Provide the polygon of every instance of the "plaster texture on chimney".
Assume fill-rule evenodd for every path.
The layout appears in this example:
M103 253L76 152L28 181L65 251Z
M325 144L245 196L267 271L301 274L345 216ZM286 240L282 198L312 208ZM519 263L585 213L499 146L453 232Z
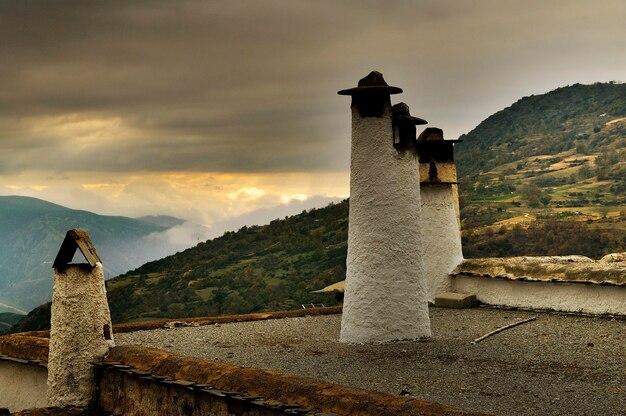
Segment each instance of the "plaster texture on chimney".
M436 185L434 186L422 186L421 193L422 226L423 234L424 260L427 273L429 288L428 299L432 301L437 294L452 291L452 281L449 275L463 260L460 232L457 217L455 190L452 185Z
M48 378L48 405L57 407L76 406L88 406L94 398L96 384L94 363L102 359L114 344L111 328L111 321L104 282L103 266L97 262L95 268L88 265L69 265L60 270L55 270L51 317L51 327L49 349ZM108 341L105 336L107 324L108 328Z
M427 287L421 250L419 165L414 150L398 151L393 146L393 130L390 100L388 96L380 99L384 100L384 111L380 117L361 117L353 98L349 229L348 242L347 273L340 342L349 343L378 343L406 339L417 339L431 336L427 302Z

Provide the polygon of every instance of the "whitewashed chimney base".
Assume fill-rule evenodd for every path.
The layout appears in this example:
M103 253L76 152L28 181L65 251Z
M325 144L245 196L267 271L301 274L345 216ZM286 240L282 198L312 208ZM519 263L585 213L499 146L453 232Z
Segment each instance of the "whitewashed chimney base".
M454 185L426 185L421 187L421 205L424 255L425 269L427 273L429 290L428 299L434 301L435 296L440 293L452 291L452 282L449 273L463 261L460 232L456 206Z
M421 253L422 248L419 166L414 151L398 152L393 146L392 116L390 103L387 99L382 117L361 117L355 105L352 106L352 136L349 226L347 272L340 341L346 343L380 343L398 340L429 338L431 333L427 302L428 290Z

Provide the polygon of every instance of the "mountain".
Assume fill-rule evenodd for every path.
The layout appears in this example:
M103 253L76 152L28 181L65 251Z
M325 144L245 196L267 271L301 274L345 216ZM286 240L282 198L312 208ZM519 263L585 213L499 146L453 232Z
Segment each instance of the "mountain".
M541 222L565 219L583 224L589 229L616 230L614 235L626 226L626 84L612 83L598 83L591 85L576 84L539 95L525 97L486 119L468 134L461 136L462 142L454 148L461 186L461 204L467 255L473 256L483 255L491 250L483 248L484 234L496 231L505 234L515 227L539 226ZM619 242L613 247L622 246ZM503 245L511 243L508 239Z
M464 142L455 149L455 157L460 176L474 179L499 169L517 167L517 163L529 162L528 158L543 156L558 157L568 155L575 155L581 157L587 155L600 155L624 149L626 139L626 84L614 83L596 83L592 85L577 84L560 88L542 95L534 95L522 98L512 105L490 116L467 134L460 137ZM519 170L529 171L528 166L520 166ZM625 167L619 167L623 175Z
M173 241L169 236L175 228L153 224L145 221L125 217L98 215L87 211L75 210L34 198L14 196L0 196L0 310L25 313L32 308L49 300L51 295L52 281L51 265L67 230L73 228L80 228L88 231L103 261L107 277L116 276L155 258L159 258L190 246L190 242Z
M11 312L6 312L4 313L0 313L0 330L3 330L8 328L12 326L22 319L24 316L19 314L9 313Z
M185 223L185 220L178 218L170 216L162 215L156 216L144 216L136 218L141 221L163 227L170 228L174 227L179 226Z
M583 254L596 258L612 252L626 251L626 201L624 197L626 160L623 148L626 143L626 92L624 84L609 84L566 86L543 95L524 98L490 117L465 136L455 149L460 175L464 254L466 258L492 256ZM171 256L148 263L106 283L114 322L120 322L281 309L296 308L302 303L321 302L332 304L337 301L331 296L309 292L344 279L347 246L348 200L260 226L244 227ZM21 321L13 330L36 330L49 323L49 306L43 305Z

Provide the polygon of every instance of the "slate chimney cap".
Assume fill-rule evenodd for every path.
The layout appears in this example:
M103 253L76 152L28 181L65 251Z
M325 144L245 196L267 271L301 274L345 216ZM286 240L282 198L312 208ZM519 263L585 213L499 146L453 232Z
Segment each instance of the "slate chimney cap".
M358 81L358 87L338 91L338 95L349 95L378 94L395 94L402 93L402 89L397 87L390 86L384 81L383 74L377 71L373 71L365 77Z
M95 267L97 263L101 261L92 242L87 232L79 229L72 229L67 232L60 249L54 261L53 267L56 271L65 268L71 261L76 251L79 249L91 267Z
M410 113L409 106L402 102L392 106L392 110L393 116L394 121L398 121L403 122L407 124L420 125L424 125L429 123L426 120L416 117L411 116Z
M418 141L444 141L443 130L435 127L429 127L424 130L419 136L417 140Z
M444 139L443 130L435 127L428 127L418 136L417 141L420 142L432 142L455 143L459 143L464 140L458 139Z

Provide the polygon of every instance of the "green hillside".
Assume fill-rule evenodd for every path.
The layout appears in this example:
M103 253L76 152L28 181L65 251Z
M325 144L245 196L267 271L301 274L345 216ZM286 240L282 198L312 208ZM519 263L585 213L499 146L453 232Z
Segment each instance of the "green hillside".
M490 116L469 133L460 137L465 142L456 149L456 159L460 176L474 181L483 175L510 169L532 171L524 163L528 158L540 156L551 156L555 158L567 152L581 156L590 154L601 155L622 151L626 142L626 120L617 121L626 116L626 84L610 83L597 83L592 85L577 84L560 88L545 94L525 97L510 106ZM517 169L518 162L523 164ZM622 173L626 167L621 166Z
M620 237L615 235L626 227L626 84L610 83L598 83L591 85L576 85L560 88L546 94L522 98L511 106L489 117L468 134L460 137L465 141L456 147L456 157L461 185L461 201L466 253L472 257L492 252L493 242L484 242L494 230L507 235L513 228L522 229L526 233L541 228L546 221L567 219L596 234L603 229L615 229L613 237L619 241L609 244L616 248L622 247ZM506 250L495 250L494 255L504 255ZM550 251L560 251L555 245Z
M158 261L150 262L135 270L107 282L107 287L113 320L119 322L150 319L160 317L180 317L252 312L263 310L292 309L303 303L317 302L334 303L334 297L309 293L345 278L345 263L347 244L348 202L343 202L280 220L276 220L265 226L245 227L236 232L227 232L223 236Z

